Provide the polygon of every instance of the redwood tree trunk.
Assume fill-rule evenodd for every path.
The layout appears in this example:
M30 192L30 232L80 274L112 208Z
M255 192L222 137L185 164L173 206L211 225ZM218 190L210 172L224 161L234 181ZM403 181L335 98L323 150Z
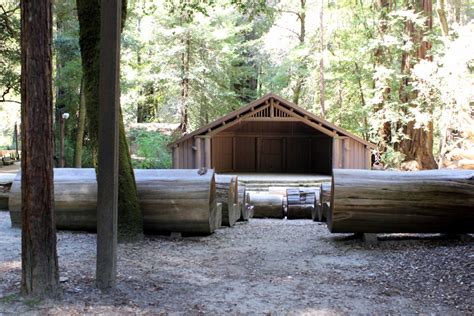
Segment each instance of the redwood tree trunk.
M56 248L56 231L54 222L53 201L53 145L52 80L52 54L51 50L52 28L52 8L50 0L39 1L31 0L22 0L21 5L21 82L22 162L21 166L22 174L22 290L24 294L40 297L51 297L57 295L59 289L58 262Z
M86 108L85 93L84 88L85 90L85 83L83 78L81 81L80 95L80 99L78 115L78 123L77 127L75 144L74 159L74 168L82 168L82 162L83 142L85 130L86 116Z
M80 39L81 55L85 86L86 114L88 121L88 131L93 146L97 148L98 138L98 128L99 122L98 118L99 100L99 61L100 7L99 2L92 0L77 0L78 14L80 29ZM119 126L119 193L118 216L118 235L119 241L128 241L142 238L143 234L143 217L138 200L135 180L128 147L122 115L120 115ZM126 12L126 5L127 1L123 0L122 11L123 16L122 23L122 29L125 20Z
M431 122L423 128L415 128L415 122L411 121L403 127L403 132L410 138L400 142L400 150L405 156L405 161L414 160L418 162L420 169L436 169L437 165L433 155L433 123ZM411 21L407 21L405 27L407 34L409 34L413 43L417 44L416 55L417 59L421 59L432 60L432 58L428 53L432 46L430 42L426 40L426 33L432 29L432 0L417 0L415 6L415 11L423 13L426 18L426 30L417 30ZM416 93L410 92L407 89L411 83L409 78L413 66L410 53L405 52L402 57L402 71L405 77L400 88L400 101L407 103L413 106L412 102L416 97ZM407 9L413 9L410 5Z

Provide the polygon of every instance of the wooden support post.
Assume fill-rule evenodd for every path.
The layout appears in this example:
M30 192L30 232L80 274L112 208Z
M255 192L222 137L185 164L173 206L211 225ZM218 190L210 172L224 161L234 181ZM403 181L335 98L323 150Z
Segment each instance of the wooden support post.
M202 167L202 153L201 138L197 137L195 139L195 149L196 147L195 154L195 168L198 169Z
M205 143L205 167L210 169L211 167L212 169L211 162L211 157L212 153L211 148L211 138L209 137L207 137L204 139Z
M101 289L109 289L115 287L116 280L118 197L118 143L119 137L118 128L120 95L119 80L120 37L121 29L121 0L101 0L100 69L99 94L100 105L99 112L99 146L98 169L98 194L97 217L97 253L96 276L97 287Z

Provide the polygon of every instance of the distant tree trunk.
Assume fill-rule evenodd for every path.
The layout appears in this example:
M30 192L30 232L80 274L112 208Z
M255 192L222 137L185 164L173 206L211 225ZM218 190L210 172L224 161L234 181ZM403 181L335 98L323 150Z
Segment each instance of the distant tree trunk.
M377 0L376 4L377 8L380 13L379 18L379 22L377 26L381 39L387 31L388 27L388 14L391 9L391 0ZM384 153L386 151L387 145L391 143L391 122L386 119L384 114L383 116L384 120L380 126L379 133L381 137L381 141L379 144L379 149L380 153ZM376 66L381 66L387 63L389 59L387 48L380 46L376 50L374 56ZM391 87L384 82L383 85L382 99L380 101L375 107L376 112L384 110L385 103L389 100L391 91Z
M300 22L300 30L298 38L299 40L299 44L302 45L305 43L306 33L306 0L300 0L300 7L297 16ZM302 87L304 83L304 76L300 72L299 65L296 75L296 81L295 85L293 89L293 95L292 102L297 105L301 96Z
M78 116L78 122L76 136L75 144L74 159L74 168L82 168L82 159L83 143L85 130L86 116L86 111L85 88L85 83L83 77L81 81L80 94L80 98Z
M50 0L39 1L31 0L21 0L21 83L22 161L21 165L22 173L22 282L21 287L24 294L40 297L55 297L59 291L58 261L56 247L56 233L53 206L53 144L54 140L53 131L52 82L52 54L51 50L52 34L52 8Z
M183 40L183 44L185 45L185 50L181 54L181 69L182 73L181 84L181 97L180 104L181 102L180 111L180 123L179 128L182 134L187 133L189 120L188 113L189 83L190 85L189 72L190 68L191 46L191 42L190 35L186 34Z
M98 119L99 101L99 63L100 19L100 2L93 0L77 0L78 15L80 28L80 41L82 65L85 83L85 95L89 134L91 141L93 147L97 148L98 140L98 127L99 123ZM119 130L119 191L118 214L118 235L119 241L130 241L141 239L143 235L143 217L138 200L136 186L122 115L120 113ZM122 1L122 12L123 16L122 23L122 29L125 21L127 1Z
M437 7L436 9L438 18L440 23L443 36L448 36L449 34L449 28L447 19L446 15L445 6L445 0L438 0L437 3Z
M413 160L417 161L421 169L436 169L437 165L433 155L433 122L431 121L423 128L415 128L415 122L410 120L403 128L403 132L410 139L402 140L400 144L400 150L405 156L405 161ZM417 59L422 60L432 60L432 57L427 54L431 47L431 43L425 39L426 31L417 30L411 21L407 21L405 25L406 34L409 34L413 43L417 44L416 55ZM402 71L405 75L400 88L400 100L413 106L412 101L417 95L407 90L410 84L410 78L412 67L412 57L409 52L404 52L402 56ZM429 31L432 29L432 4L431 0L417 0L415 7L416 12L422 12L426 18L426 30ZM408 9L414 9L409 5Z
M324 118L326 113L325 106L325 91L324 68L324 27L324 0L321 0L320 11L320 23L319 27L320 29L320 50L319 73L319 85L320 99L321 117Z

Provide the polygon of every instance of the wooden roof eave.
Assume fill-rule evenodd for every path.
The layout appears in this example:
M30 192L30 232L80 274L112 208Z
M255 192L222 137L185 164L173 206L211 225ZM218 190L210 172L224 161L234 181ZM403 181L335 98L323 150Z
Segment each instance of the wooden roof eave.
M308 111L297 106L293 103L280 97L280 96L273 94L271 96L280 102L296 109L305 115L312 118L312 119L321 123L329 128L329 130L333 130L345 135L371 148L376 148L376 145L357 136L344 129L333 124L319 117Z
M274 94L270 93L261 98L253 101L247 105L230 113L211 123L189 134L185 135L179 139L172 143L173 146L178 144L191 138L197 135L205 134L209 132L209 128L211 130L217 126L222 125L222 123L240 115L245 112L269 100Z

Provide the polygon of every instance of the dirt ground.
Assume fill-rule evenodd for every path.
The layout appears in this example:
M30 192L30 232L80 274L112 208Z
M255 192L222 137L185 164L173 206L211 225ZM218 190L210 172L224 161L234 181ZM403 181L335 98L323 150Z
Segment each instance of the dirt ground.
M63 293L61 299L40 301L24 298L18 295L20 280L20 230L11 228L8 212L0 211L0 314L150 314L209 314L213 315L232 314L300 314L304 315L385 314L411 314L468 315L474 313L474 244L472 240L462 241L439 236L380 236L383 240L374 245L367 245L346 235L331 235L324 225L307 220L252 220L247 223L239 223L235 227L221 229L211 236L173 239L161 236L147 236L143 242L132 244L120 244L118 250L118 287L109 293L102 293L94 287L95 259L95 234L79 232L58 232L59 262Z

